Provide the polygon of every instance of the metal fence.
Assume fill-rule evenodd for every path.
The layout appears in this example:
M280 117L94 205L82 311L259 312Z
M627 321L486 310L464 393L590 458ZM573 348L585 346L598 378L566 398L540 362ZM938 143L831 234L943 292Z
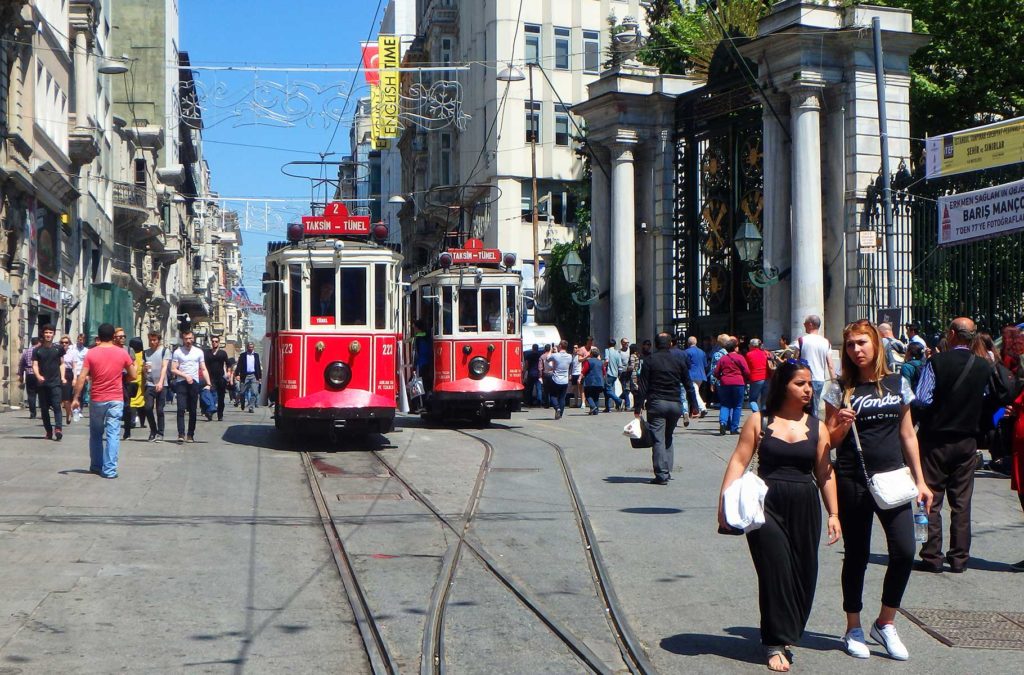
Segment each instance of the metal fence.
M938 246L939 224L937 198L943 195L961 193L1024 179L1024 164L1003 168L924 181L922 165L913 173L898 170L892 178L897 269L911 270L897 289L899 305L910 310L909 319L920 324L925 335L940 335L951 319L961 316L973 317L981 329L996 334L1003 325L1024 322L1024 231L985 240L944 247ZM858 256L857 281L882 281L858 289L854 311L873 318L876 310L885 305L884 243L876 255ZM883 236L879 183L869 190L862 217L865 226Z

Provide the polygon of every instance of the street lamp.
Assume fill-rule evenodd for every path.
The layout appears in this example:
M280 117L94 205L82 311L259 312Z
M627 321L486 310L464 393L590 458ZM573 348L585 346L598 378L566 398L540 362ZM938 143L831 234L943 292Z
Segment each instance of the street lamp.
M567 282L574 285L578 282L583 269L583 264L575 249L571 249L562 262L562 268L563 274Z
M536 63L527 63L529 86L530 118L531 175L532 179L532 197L531 201L532 213L533 263L533 275L535 287L539 278L539 261L538 244L539 232L536 151L537 132L536 121L540 113L533 109L534 94L533 89L533 69ZM496 80L507 83L523 81L524 77L521 69L510 64L498 73Z
M743 223L737 231L734 237L734 243L739 257L742 262L747 263L755 262L760 251L763 238L756 226L748 220Z

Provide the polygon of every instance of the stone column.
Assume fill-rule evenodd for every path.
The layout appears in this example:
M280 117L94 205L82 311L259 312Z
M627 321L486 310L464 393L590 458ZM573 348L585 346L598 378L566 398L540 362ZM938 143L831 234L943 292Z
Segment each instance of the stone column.
M847 322L846 311L846 255L845 210L846 163L844 85L840 84L830 87L828 113L825 119L825 139L827 182L824 187L825 201L824 213L825 217L824 230L826 272L830 282L828 295L825 299L824 334L835 345L842 344L842 330Z
M95 79L94 75L90 77L88 58L89 50L88 37L85 31L79 30L74 35L74 92L75 124L76 128L83 129L89 126L88 120L90 99L89 94L89 85L90 79Z
M802 319L809 314L824 316L823 251L821 176L820 87L798 85L791 92L792 178L792 275L790 325L791 337L802 334Z
M787 133L789 122L789 97L783 94L772 94L767 97L767 102L762 111L763 123L763 167L764 187L763 244L765 265L774 267L780 274L791 268L790 246L792 239L790 208L790 145ZM796 337L790 332L791 276L787 274L785 278L763 290L764 332L767 347L774 348L777 340L783 333L792 338Z
M635 306L635 262L635 202L636 198L633 153L635 140L618 138L613 148L613 159L611 189L612 204L610 286L611 309L610 318L610 338L617 340L623 337L633 336L636 329Z
M596 281L602 296L590 306L590 330L596 344L605 344L609 331L610 302L608 293L610 281L610 175L606 175L604 168L609 166L608 158L601 149L595 148L595 152L600 154L600 160L592 161L591 192L591 273ZM589 285L589 280L581 278L580 283Z

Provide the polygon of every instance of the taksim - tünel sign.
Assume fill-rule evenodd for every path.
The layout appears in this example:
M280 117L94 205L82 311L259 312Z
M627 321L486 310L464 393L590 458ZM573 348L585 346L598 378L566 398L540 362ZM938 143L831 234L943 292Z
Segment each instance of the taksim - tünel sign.
M953 245L1007 234L1024 229L1024 180L965 193L942 196L938 200L939 245Z
M370 216L350 216L344 202L331 202L325 207L323 215L317 216L303 216L301 219L304 235L310 236L351 235L370 235Z

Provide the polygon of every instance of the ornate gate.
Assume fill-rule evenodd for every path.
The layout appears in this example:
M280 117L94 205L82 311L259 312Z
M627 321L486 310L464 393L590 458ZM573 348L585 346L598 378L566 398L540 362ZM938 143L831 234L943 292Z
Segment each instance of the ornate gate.
M762 127L760 106L723 43L716 52L710 64L708 85L678 99L676 111L675 253L674 306L673 324L676 332L704 336L726 332L737 335L761 336L763 324L761 289L752 283L749 272L761 268L761 252L755 261L741 262L735 243L737 233L747 221L762 231L763 195Z

